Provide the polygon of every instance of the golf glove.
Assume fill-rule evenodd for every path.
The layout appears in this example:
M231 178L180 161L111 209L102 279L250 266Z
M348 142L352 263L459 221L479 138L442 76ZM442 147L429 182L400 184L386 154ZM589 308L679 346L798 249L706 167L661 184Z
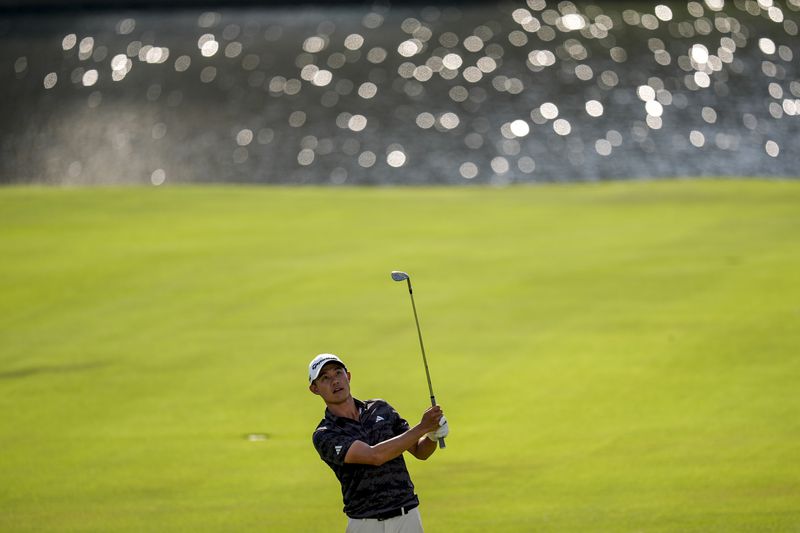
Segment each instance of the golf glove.
M438 430L431 432L426 434L427 438L435 442L442 438L447 437L449 433L449 427L446 419L443 415L439 422L440 426Z

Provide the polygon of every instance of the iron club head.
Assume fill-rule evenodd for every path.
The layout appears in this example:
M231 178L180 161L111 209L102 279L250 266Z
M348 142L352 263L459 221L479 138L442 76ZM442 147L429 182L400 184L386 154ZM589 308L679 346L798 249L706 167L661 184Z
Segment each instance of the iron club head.
M409 279L409 275L407 273L400 271L391 271L391 276L394 281L404 281Z

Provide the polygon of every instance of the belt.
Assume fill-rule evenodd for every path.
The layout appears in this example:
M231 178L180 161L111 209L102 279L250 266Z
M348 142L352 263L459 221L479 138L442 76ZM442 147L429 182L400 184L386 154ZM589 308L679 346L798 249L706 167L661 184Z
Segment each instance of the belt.
M385 512L371 517L372 519L376 519L379 521L384 521L395 517L404 515L418 506L418 502L410 505Z

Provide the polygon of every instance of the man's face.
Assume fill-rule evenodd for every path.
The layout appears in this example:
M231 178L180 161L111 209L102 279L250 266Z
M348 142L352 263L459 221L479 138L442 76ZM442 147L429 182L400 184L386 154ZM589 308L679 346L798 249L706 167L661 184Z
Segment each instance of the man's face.
M311 384L309 388L313 393L321 396L326 403L332 404L343 403L350 397L350 374L339 364L334 362L325 364L318 376Z

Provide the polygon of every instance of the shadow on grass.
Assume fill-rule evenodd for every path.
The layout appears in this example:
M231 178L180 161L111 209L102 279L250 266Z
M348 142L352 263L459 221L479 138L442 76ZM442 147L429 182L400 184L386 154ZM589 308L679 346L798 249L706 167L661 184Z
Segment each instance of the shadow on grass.
M9 380L29 377L44 374L62 374L80 372L105 367L111 364L105 360L96 362L66 365L49 365L30 367L7 371L0 371L0 380Z

